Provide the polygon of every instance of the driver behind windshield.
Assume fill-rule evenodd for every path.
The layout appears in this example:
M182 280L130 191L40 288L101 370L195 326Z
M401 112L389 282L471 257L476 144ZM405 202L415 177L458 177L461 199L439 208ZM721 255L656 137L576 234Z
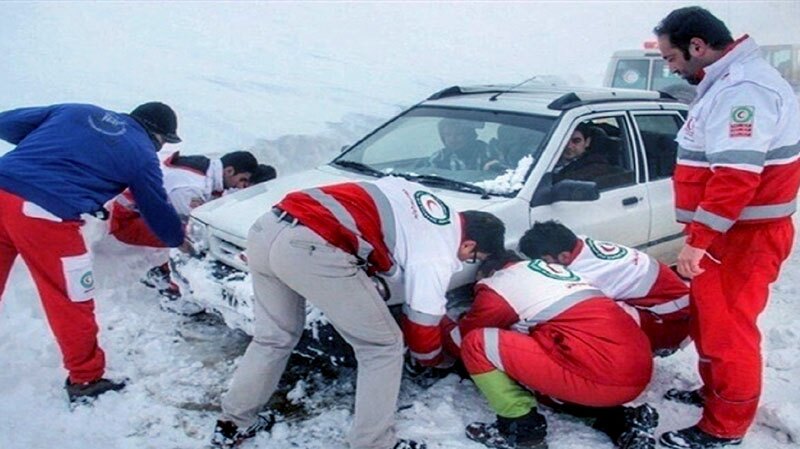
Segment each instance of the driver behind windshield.
M478 139L476 128L480 126L476 123L463 120L446 118L441 120L438 124L439 135L444 147L432 155L430 159L430 164L437 168L451 170L484 170L487 163L498 159L498 157L491 154L486 143Z

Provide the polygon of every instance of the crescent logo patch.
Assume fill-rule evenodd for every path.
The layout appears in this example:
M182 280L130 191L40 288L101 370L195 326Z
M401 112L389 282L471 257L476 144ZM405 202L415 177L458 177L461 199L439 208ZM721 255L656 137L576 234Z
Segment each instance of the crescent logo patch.
M593 254L600 259L607 260L616 260L624 257L628 254L628 250L613 243L609 242L597 241L587 237L586 243Z
M539 259L535 259L528 264L528 268L549 278L564 281L575 282L580 281L580 277L562 265L554 264L549 264L543 260Z
M437 225L446 225L451 223L451 213L449 208L446 204L433 194L425 191L418 191L414 193L414 199L422 214L427 220Z

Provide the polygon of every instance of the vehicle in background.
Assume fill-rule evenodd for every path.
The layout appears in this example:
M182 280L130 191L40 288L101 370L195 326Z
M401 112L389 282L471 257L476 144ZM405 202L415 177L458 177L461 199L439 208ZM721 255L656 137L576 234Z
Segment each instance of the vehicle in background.
M688 106L656 92L640 90L589 88L530 84L523 86L455 86L438 92L386 122L325 165L268 181L205 204L193 210L187 228L187 236L203 256L177 262L175 273L185 282L187 297L208 311L220 315L228 326L253 334L252 286L247 272L246 237L252 223L290 192L332 183L369 181L385 176L399 176L422 184L455 210L482 210L495 214L507 224L506 247L515 250L521 236L536 221L556 219L583 235L636 247L671 265L683 241L682 228L674 220L671 178L677 150L674 139L685 118ZM309 358L320 357L338 365L348 360L334 333L319 312L309 306L305 335L295 352ZM578 125L591 127L591 149L606 162L605 170L584 178L564 179L561 158ZM474 145L494 153L498 163L472 167L437 164L443 147L444 126L457 126ZM396 312L404 302L403 288L386 279L376 282L391 293L387 303ZM451 292L474 281L475 265L468 265L451 280ZM449 297L456 301L460 295L450 293Z
M796 93L800 94L800 44L783 44L781 45L771 45L761 46L762 51L767 61L780 72L783 77L791 84Z
M685 103L690 103L695 96L696 88L669 70L668 66L661 56L656 42L647 41L643 49L633 50L624 50L616 51L612 56L607 68L603 86L617 88L652 90L664 92Z

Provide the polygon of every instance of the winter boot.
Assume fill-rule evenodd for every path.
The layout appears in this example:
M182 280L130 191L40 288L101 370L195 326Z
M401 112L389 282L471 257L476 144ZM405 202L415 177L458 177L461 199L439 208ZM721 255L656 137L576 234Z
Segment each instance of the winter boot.
M533 409L527 415L516 418L506 418L498 416L494 423L473 422L466 427L466 435L469 439L483 444L488 447L498 449L547 449L547 444L545 439L547 432L547 424L543 415L539 414L537 410Z
M726 438L716 437L701 430L696 426L692 426L681 430L666 432L660 436L659 442L665 447L675 449L700 449L719 448L727 446L739 445L742 441L742 438Z
M168 262L164 264L154 267L147 271L144 277L140 280L145 286L159 290L168 288L170 283L170 270Z
M702 391L702 387L694 390L685 390L673 388L669 390L664 394L664 398L668 400L685 404L691 405L702 408L704 406L705 400Z
M103 378L98 379L94 381L83 383L71 383L68 377L65 382L65 389L71 404L87 404L97 397L108 391L121 391L126 385L125 380L117 382Z
M271 412L267 411L258 414L255 423L245 429L239 429L237 425L230 421L220 420L217 421L213 432L210 444L215 448L228 449L235 447L243 441L253 437L259 432L264 431L269 432L275 423L275 415Z
M656 444L653 432L658 425L658 412L647 403L637 407L627 407L623 406L604 409L592 426L595 429L607 434L620 449L654 449Z
M427 447L425 443L421 443L413 440L403 439L399 439L393 448L394 449L426 449Z

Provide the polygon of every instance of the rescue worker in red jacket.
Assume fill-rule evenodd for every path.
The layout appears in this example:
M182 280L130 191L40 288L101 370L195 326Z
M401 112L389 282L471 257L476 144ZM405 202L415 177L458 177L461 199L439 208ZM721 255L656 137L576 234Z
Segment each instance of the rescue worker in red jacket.
M738 444L755 418L761 391L762 365L757 318L766 306L770 284L776 280L782 263L789 255L794 238L794 229L790 216L795 212L800 176L800 111L796 94L778 72L763 59L754 40L746 35L735 42L724 23L703 8L690 7L674 10L654 29L661 53L671 70L697 86L697 96L677 139L679 150L674 176L674 186L677 220L686 224L686 242L678 257L678 272L692 280L690 301L694 323L691 333L699 355L699 370L703 383L702 389L682 396L696 402L704 403L703 414L696 426L663 434L660 442L671 448L704 448Z
M257 414L272 395L304 328L306 299L322 311L333 326L353 348L358 365L355 413L349 441L351 449L424 449L424 443L396 439L392 428L403 364L403 336L412 356L428 367L448 364L443 352L439 324L445 313L445 294L452 275L462 269L464 261L476 261L503 250L505 228L501 220L489 213L476 211L457 212L423 186L398 177L388 176L374 181L337 184L290 193L252 226L248 238L248 262L254 286L254 338L236 369L230 389L222 401L223 412L215 428L212 444L225 448L272 426L273 416ZM402 333L370 276L388 276L392 283L402 282L405 298Z
M600 241L584 236L577 236L563 224L554 221L538 222L521 238L519 246L521 252L531 259L541 258L549 263L557 263L565 266L603 292L606 296L615 300L632 316L649 338L652 350L657 354L671 354L687 340L690 322L688 285L668 267L637 250L613 243Z
M490 259L484 265L492 263L499 269L476 284L474 303L447 335L460 350L460 356L466 369L497 415L495 423L472 423L466 428L467 436L490 447L503 448L545 448L546 420L537 410L537 402L531 390L559 403L566 402L565 411L595 417L594 427L606 433L618 447L629 449L650 449L656 447L653 433L658 421L657 411L646 404L635 408L621 406L640 395L650 381L653 363L647 338L629 314L580 276L560 264L550 264L540 259L523 261L513 253L506 253L501 260ZM482 266L481 271L490 273L493 269Z
M139 203L145 219L166 245L174 247L182 244L184 236L180 221L164 190L156 152L166 143L181 142L176 133L177 119L173 109L162 103L152 102L141 105L128 114L117 113L89 104L65 104L17 109L0 113L0 139L15 144L15 148L0 158L0 296L4 288L13 264L18 255L25 261L37 286L47 318L63 356L63 363L69 374L65 386L70 402L83 401L111 390L121 390L125 383L103 378L106 357L97 340L98 329L94 312L94 281L91 250L84 240L82 213L106 217L105 203L129 187Z

